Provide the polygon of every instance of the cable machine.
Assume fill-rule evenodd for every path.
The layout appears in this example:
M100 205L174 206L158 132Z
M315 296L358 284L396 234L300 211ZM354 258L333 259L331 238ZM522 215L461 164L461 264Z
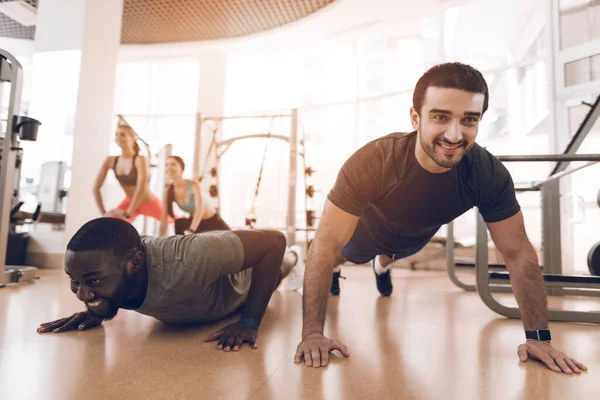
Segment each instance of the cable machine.
M35 267L6 265L9 236L15 234L16 223L12 225L11 221L23 203L19 201L20 177L20 170L23 153L20 143L21 140L36 141L40 122L28 117L19 115L21 102L21 92L23 80L22 66L13 55L4 50L0 49L0 111L2 108L3 90L10 84L9 103L7 107L6 123L2 128L0 147L1 151L0 178L0 266L0 288L9 283L17 283L21 281L36 279ZM35 220L39 214L39 208L36 212Z
M205 117L199 116L198 121L197 144L195 165L199 165L200 141L203 127L208 123L212 123L211 136L211 141L205 157L204 168L198 175L198 179L202 180L206 177L210 179L209 193L216 203L216 209L220 211L220 201L219 168L221 158L232 144L241 140L256 138L263 138L267 139L263 153L252 202L244 221L246 228L255 228L257 221L254 206L259 193L265 162L270 140L281 140L289 143L288 198L286 225L285 229L288 245L296 244L296 232L302 230L308 231L313 230L312 223L314 223L314 211L309 211L312 216L311 224L307 224L307 228L297 228L296 223L297 164L299 155L304 158L305 147L303 141L298 142L298 109L293 109L290 113L280 114L249 116L215 117ZM224 120L239 119L258 119L270 118L270 127L267 133L250 134L224 140L219 140L219 131ZM272 133L273 122L279 118L289 118L291 124L289 137ZM305 179L305 194L314 194L314 187L307 188ZM307 176L306 171L310 171L308 176L314 172L310 167L306 167L306 163L304 159L305 178ZM210 155L214 156L214 165L209 168ZM302 151L299 152L298 144L302 144Z

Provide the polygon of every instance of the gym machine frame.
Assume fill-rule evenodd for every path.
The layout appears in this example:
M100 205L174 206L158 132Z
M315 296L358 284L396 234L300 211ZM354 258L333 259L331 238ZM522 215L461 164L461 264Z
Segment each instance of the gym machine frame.
M292 109L290 113L284 113L268 115L244 116L216 117L204 117L200 115L198 117L195 154L194 173L199 178L203 178L204 173L200 173L199 169L200 149L200 139L202 136L202 127L205 121L212 121L216 125L212 132L213 138L208 152L209 156L213 150L218 171L220 159L233 143L242 140L256 138L275 139L282 140L289 143L288 202L286 222L286 234L288 246L292 245L296 243L296 204L298 147L298 109ZM221 141L218 141L216 136L221 121L225 120L240 119L265 119L270 117L272 121L277 118L290 118L291 123L290 136L276 135L269 133L259 133L240 136ZM217 179L216 196L219 209L220 203L220 188Z
M448 239L446 251L448 274L453 283L467 291L476 291L487 306L494 311L509 318L520 318L519 308L503 306L492 297L492 292L512 292L508 272L489 272L488 255L488 233L486 224L480 213L477 213L476 230L476 285L469 285L462 282L456 276L456 264L454 260L454 239L452 222L448 224ZM528 187L517 188L517 192L536 191L541 191L542 195L543 230L545 239L556 230L561 228L556 223L556 216L561 214L549 215L547 208L559 208L559 200L551 196L552 191L558 191L558 179L600 162L600 154L580 155L561 154L561 155L505 156L496 157L502 162L518 162L522 161L537 162L551 161L556 162L589 161L585 165L568 170L562 169L543 181L531 183ZM543 276L550 295L558 295L600 296L600 277L588 276L566 276L561 274L562 270L560 259L560 238L553 234L543 247L544 271ZM600 312L586 311L571 311L559 309L549 309L549 319L553 321L600 323ZM551 258L559 256L558 261Z
M18 192L14 186L21 184L16 180L17 158L17 153L22 150L19 146L20 140L36 141L37 133L40 122L34 119L23 116L19 116L20 110L23 75L21 65L13 55L0 48L0 98L0 102L3 97L2 90L6 83L10 83L10 93L8 111L6 118L6 130L3 134L2 159L0 167L0 266L0 287L4 287L8 283L17 283L21 281L32 280L36 278L36 268L24 266L11 266L5 265L8 248L8 239L12 214L17 211L18 207L13 210L14 205L21 206L17 203L12 204L19 200L14 198Z

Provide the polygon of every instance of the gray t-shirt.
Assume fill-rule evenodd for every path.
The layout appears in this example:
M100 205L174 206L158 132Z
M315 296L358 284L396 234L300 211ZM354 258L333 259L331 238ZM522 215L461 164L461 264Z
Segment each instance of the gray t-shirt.
M172 324L207 323L222 319L236 310L245 302L251 284L251 268L239 272L243 263L244 253L243 246L238 236L228 231L216 231L193 235L162 237L141 236L146 260L146 266L148 273L148 284L146 297L142 306L134 311L151 316L165 323Z

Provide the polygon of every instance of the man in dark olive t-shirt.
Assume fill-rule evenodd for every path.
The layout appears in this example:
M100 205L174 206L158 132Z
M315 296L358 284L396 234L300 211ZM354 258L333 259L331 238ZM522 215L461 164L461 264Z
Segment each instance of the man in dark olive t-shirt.
M552 370L569 374L579 373L586 368L541 338L549 338L546 292L536 253L525 232L523 216L518 203L510 174L495 157L475 143L480 121L488 107L489 96L487 84L482 74L471 66L459 63L447 63L433 66L417 82L410 111L413 133L393 133L368 143L351 156L340 171L335 185L328 195L315 237L310 247L304 281L302 342L297 347L294 361L312 367L327 366L330 351L337 349L346 357L350 355L346 346L338 340L324 337L324 326L329 289L332 294L339 294L338 273L334 269L345 261L364 263L372 260L378 289L383 296L393 293L389 267L393 260L406 257L421 250L440 227L476 206L482 215L495 245L505 260L524 326L526 338L536 337L518 347L519 360L540 359Z
M352 155L342 168L335 184L328 196L328 200L343 211L360 218L351 239L341 250L344 259L356 263L362 263L374 260L374 269L381 269L381 262L374 257L381 255L390 260L404 258L416 253L424 247L441 226L455 219L473 207L478 207L486 222L498 222L513 216L520 211L511 177L505 166L486 150L475 144L453 169L440 173L430 173L420 165L415 156L417 132L407 133L393 133L370 142ZM385 262L385 272L377 273L378 287L382 295L391 295L390 262ZM340 292L333 286L332 294L336 295ZM334 285L337 278L337 270L334 274Z

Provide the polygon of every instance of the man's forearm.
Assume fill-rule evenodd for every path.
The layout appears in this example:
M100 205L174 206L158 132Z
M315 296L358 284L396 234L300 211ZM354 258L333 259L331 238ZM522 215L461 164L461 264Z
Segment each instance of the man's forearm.
M328 300L332 277L332 272L335 256L320 252L316 249L319 245L316 238L309 250L308 259L308 263L305 271L303 301L303 322L302 337L314 333L323 333Z
M506 260L507 267L510 273L511 285L520 310L521 316L525 330L547 329L548 325L548 314L546 288L540 268L538 263L537 256L533 247L528 246L516 256Z
M273 293L281 267L281 261L283 257L282 252L276 249L268 252L252 270L251 284L245 306L242 314L242 318L251 318L255 320L258 325L260 325L268 304Z

